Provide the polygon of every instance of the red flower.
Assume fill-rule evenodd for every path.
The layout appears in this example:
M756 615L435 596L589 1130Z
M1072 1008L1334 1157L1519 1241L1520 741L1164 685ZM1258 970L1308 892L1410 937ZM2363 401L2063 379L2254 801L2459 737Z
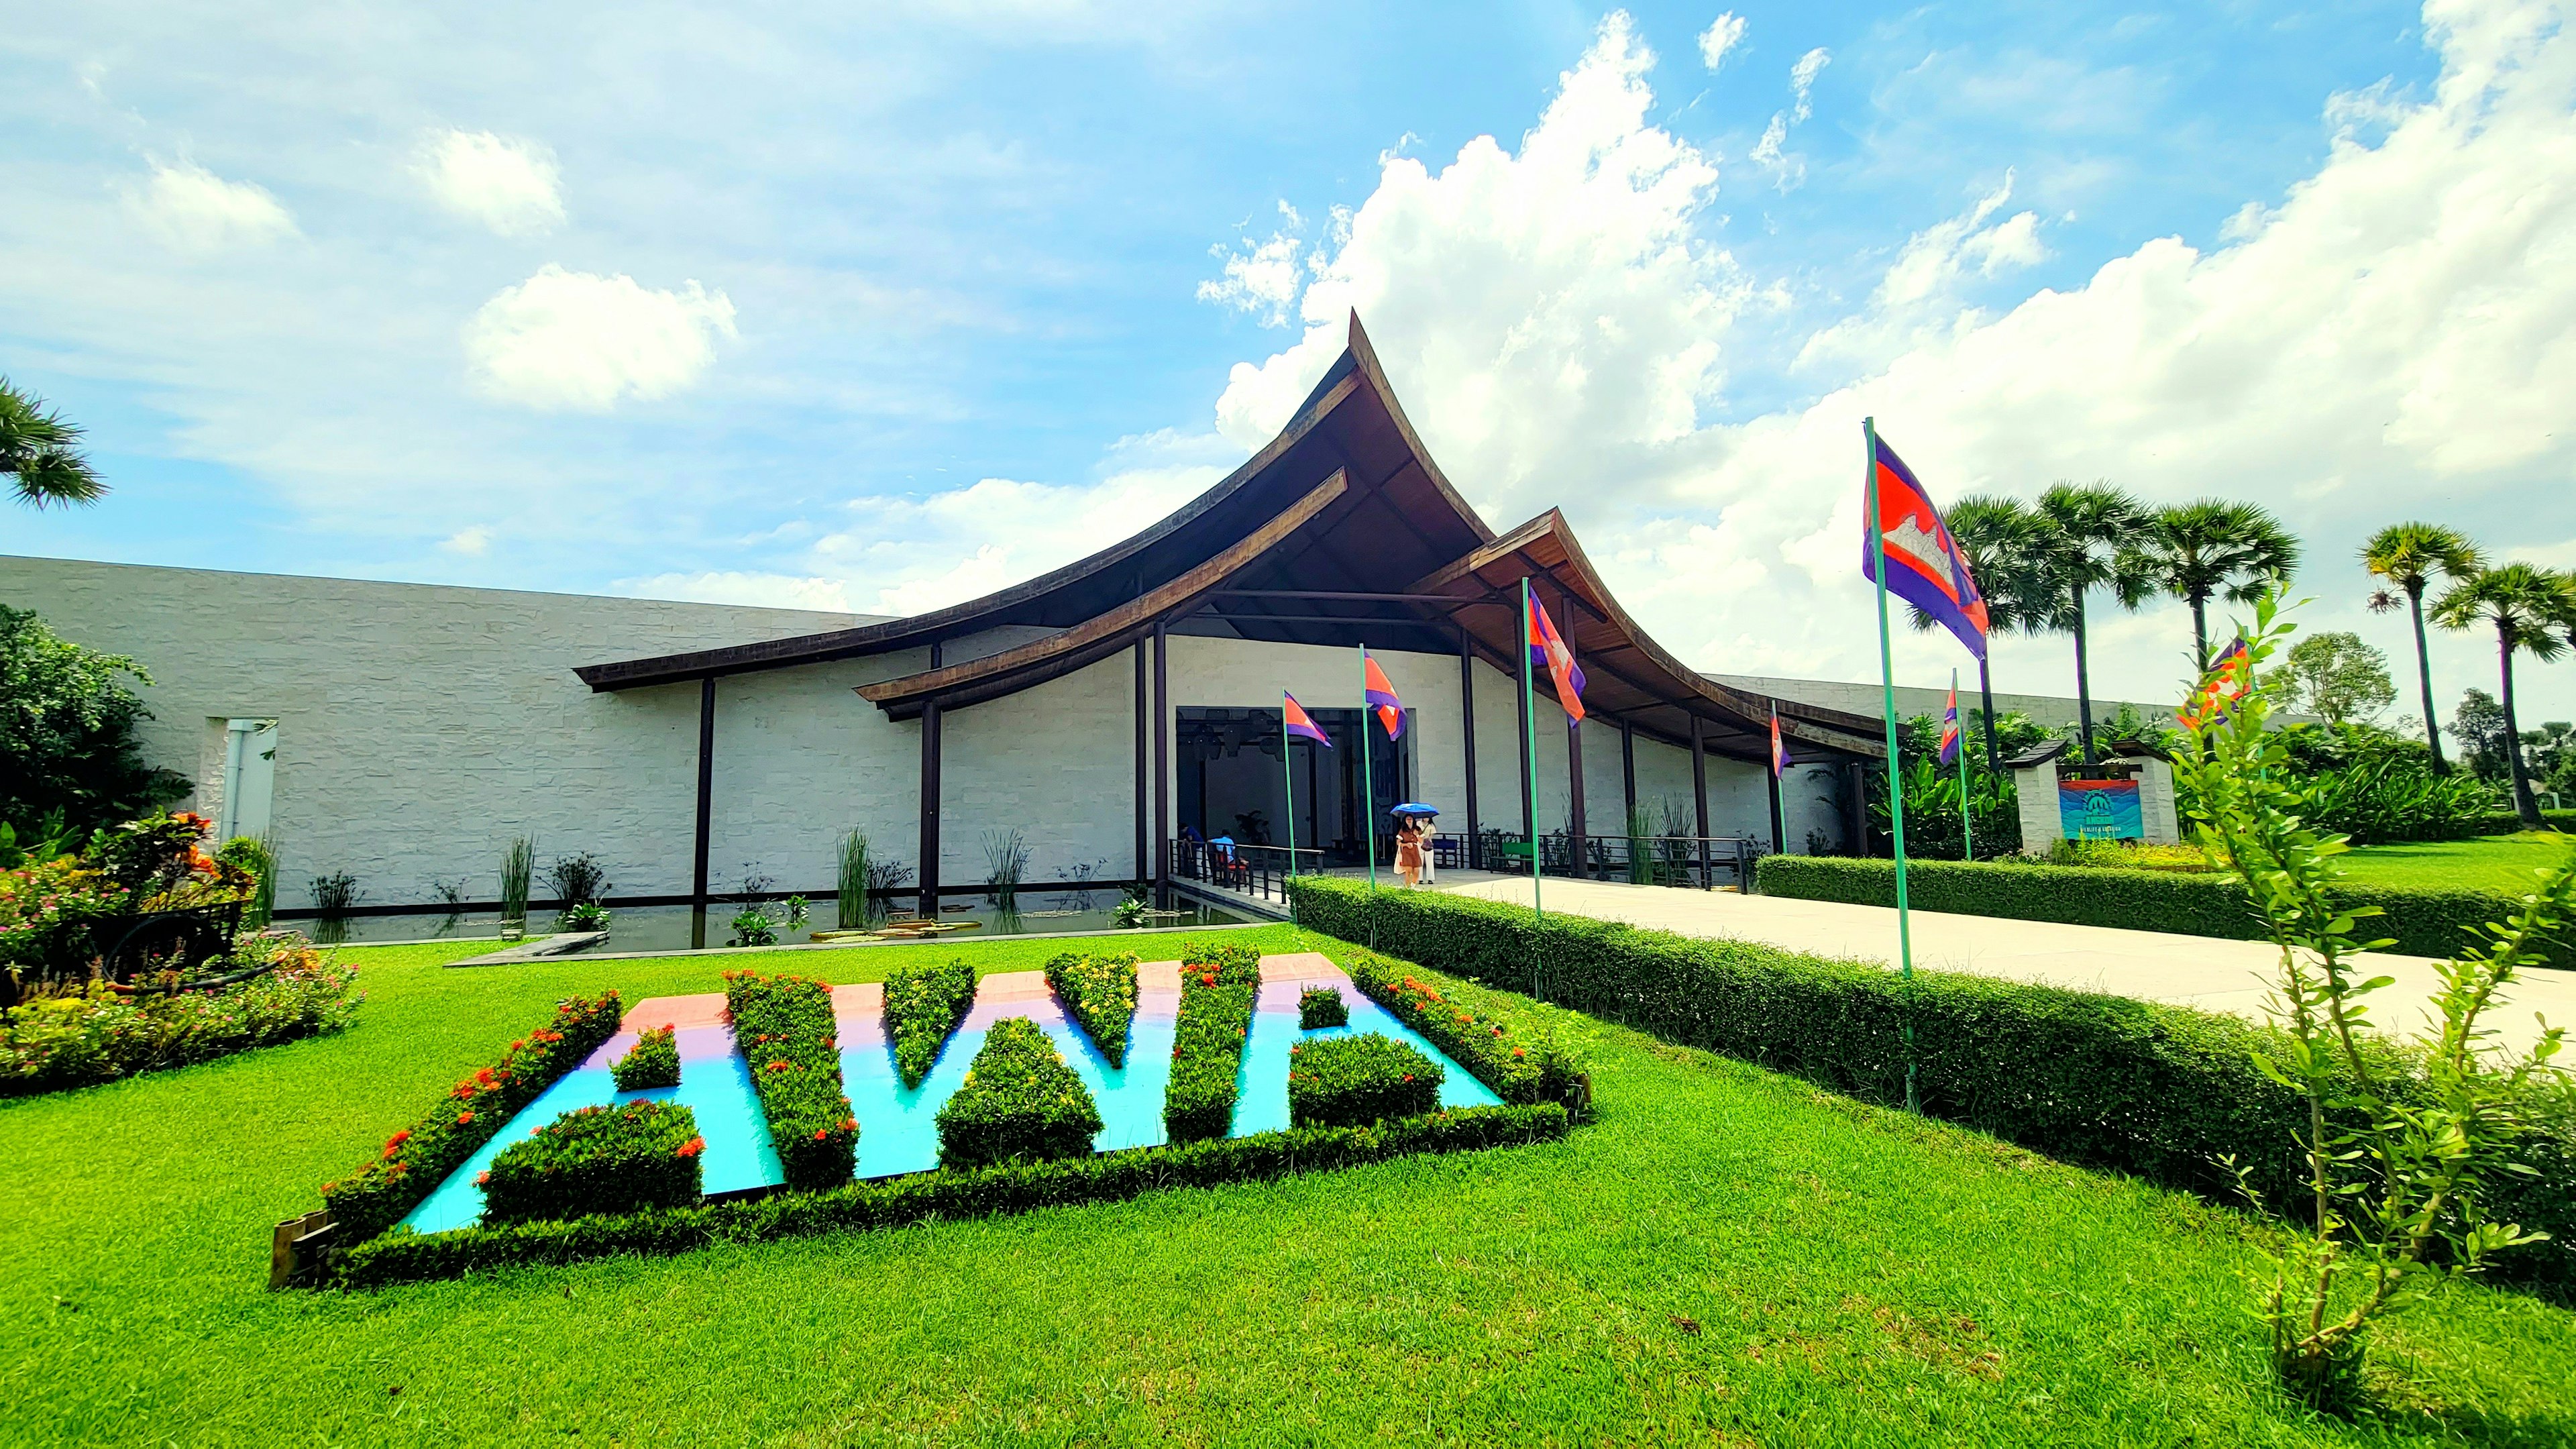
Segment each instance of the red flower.
M1512 1052L1513 1058L1524 1058L1526 1055L1526 1048L1515 1047Z
M458 1126L470 1124L474 1119L474 1113L468 1110L458 1112L456 1120Z
M1493 1035L1499 1038L1505 1034L1504 1028L1498 1025L1493 1028Z
M769 1062L765 1069L772 1072L780 1072L790 1070L792 1063L782 1059Z
M823 1141L827 1138L827 1130L819 1128L814 1133L814 1140Z
M385 1144L382 1154L383 1159L392 1159L412 1134L408 1128L396 1132Z
M1413 1074L1408 1073L1403 1076L1402 1080L1406 1082L1410 1082L1414 1080Z
M488 1184L490 1172L487 1170L479 1173L475 1181L478 1187Z
M1203 986L1213 986L1216 982L1216 977L1214 972L1202 973L1201 980Z
M703 1136L693 1136L692 1139L675 1150L675 1156L684 1159L693 1158L703 1151L705 1144Z

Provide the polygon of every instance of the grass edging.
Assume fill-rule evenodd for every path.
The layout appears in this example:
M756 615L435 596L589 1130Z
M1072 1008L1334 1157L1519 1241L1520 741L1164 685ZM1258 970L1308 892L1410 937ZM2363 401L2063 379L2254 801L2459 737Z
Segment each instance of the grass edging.
M2247 940L2263 939L2261 922L2243 886L2229 876L2090 867L1908 860L1909 903L1916 910ZM2362 924L2363 937L2392 936L2394 953L2448 960L2485 939L2484 924L2510 918L2519 902L2513 895L2468 889L2346 883L2332 893L2340 907L2378 906L2384 914ZM1756 866L1757 888L1762 895L1887 907L1894 905L1894 864L1890 860L1771 855ZM2553 966L2576 967L2576 941L2545 942L2542 953Z
M690 1208L497 1227L468 1227L429 1235L397 1230L363 1244L335 1260L333 1280L350 1287L372 1288L521 1266L561 1264L620 1254L670 1255L724 1242L749 1242L887 1227L938 1219L992 1216L1049 1207L1120 1201L1169 1188L1206 1187L1358 1166L1416 1154L1466 1151L1563 1139L1572 1119L1555 1103L1461 1109L1363 1127L1302 1129L1128 1150L1089 1157L965 1170L942 1170L812 1192L787 1192Z

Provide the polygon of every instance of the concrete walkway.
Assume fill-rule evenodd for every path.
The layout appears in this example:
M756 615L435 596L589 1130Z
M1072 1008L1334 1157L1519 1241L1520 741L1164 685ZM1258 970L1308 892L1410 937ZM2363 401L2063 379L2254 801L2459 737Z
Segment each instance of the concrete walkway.
M1917 911L1910 915L1915 966L2122 995L2262 1018L2278 964L2275 949L2260 942ZM1549 877L1544 886L1546 909L1708 938L1743 940L1829 957L1897 963L1897 913L1888 908ZM2540 1037L2538 1015L2576 1029L2576 972L2536 967L2525 972L2486 1021L2502 1045L2525 1048ZM2399 1031L2430 1032L2429 998L2438 985L2432 960L2374 953L2368 973L2397 979L2371 998L2373 1019ZM1528 905L1532 893L1527 877L1488 877L1439 884L1448 893Z

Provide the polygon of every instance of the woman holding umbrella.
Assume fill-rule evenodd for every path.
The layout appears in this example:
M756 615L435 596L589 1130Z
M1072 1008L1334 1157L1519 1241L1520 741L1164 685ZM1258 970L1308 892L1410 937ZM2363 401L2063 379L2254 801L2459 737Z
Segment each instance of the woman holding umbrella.
M1390 813L1397 817L1397 871L1406 888L1413 889L1431 883L1433 876L1431 838L1436 831L1432 821L1438 812L1435 808L1418 802L1408 802L1394 807Z

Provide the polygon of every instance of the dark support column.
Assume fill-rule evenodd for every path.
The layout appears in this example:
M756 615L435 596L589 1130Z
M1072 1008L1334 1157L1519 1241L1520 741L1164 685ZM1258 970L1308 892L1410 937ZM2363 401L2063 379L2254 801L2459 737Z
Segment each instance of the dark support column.
M702 909L709 901L712 800L712 754L714 743L716 696L716 681L714 675L702 679L697 760L697 789L695 807L694 863L692 892L693 904Z
M942 710L935 700L926 704L920 717L921 745L918 864L919 912L924 919L938 919L939 864L941 855L940 821L942 792ZM943 648L938 642L931 646L930 669L942 668Z
M1850 805L1848 827L1854 854L1868 856L1866 794L1867 782L1865 764L1850 764L1841 768L1849 791Z
M1460 859L1471 864L1479 829L1474 691L1473 682L1474 655L1466 631L1460 630L1460 656L1465 798L1464 805L1466 838Z
M1707 841L1711 831L1701 719L1695 712L1691 717L1689 745L1692 757L1692 774L1695 805L1695 833L1698 838L1695 853L1699 866L1700 882L1704 890L1711 886Z
M1582 750L1582 732L1579 722L1570 722L1567 731L1570 792L1570 857L1577 875L1589 877L1586 812Z
M1622 762L1624 812L1622 823L1623 833L1632 827L1637 811L1637 798L1633 724L1623 720L1621 726Z
M1158 620L1153 637L1152 661L1153 689L1153 851L1158 904L1170 878L1170 812L1169 727L1171 715L1168 694L1167 628Z
M1149 825L1149 736L1148 649L1140 639L1134 651L1134 799L1133 814L1135 838L1134 875L1138 881L1150 880L1153 875Z

